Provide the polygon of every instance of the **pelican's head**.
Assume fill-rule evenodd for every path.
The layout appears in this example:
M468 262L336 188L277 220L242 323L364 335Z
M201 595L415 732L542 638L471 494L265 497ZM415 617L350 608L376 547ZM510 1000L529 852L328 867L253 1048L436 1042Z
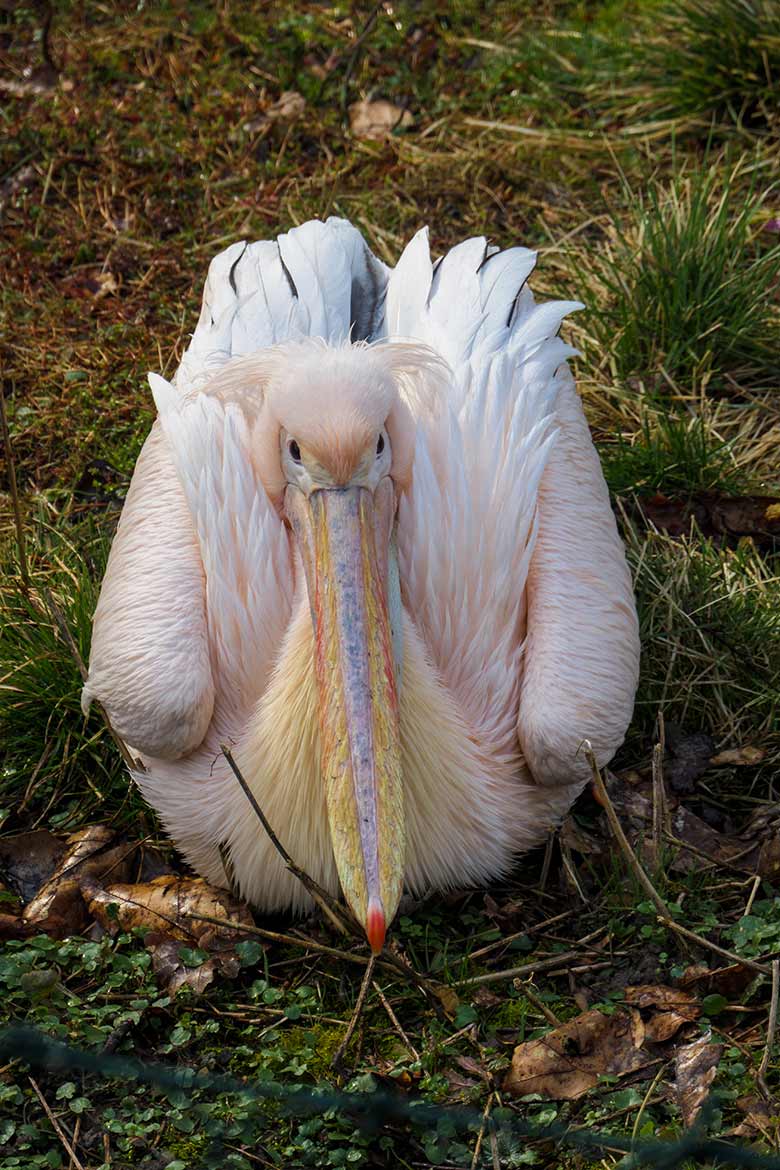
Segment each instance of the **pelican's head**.
M311 341L278 347L270 364L253 433L253 452L264 486L291 528L300 557L313 626L321 740L321 764L333 851L343 893L377 954L402 894L405 856L404 806L399 731L399 691L401 683L401 601L395 535L398 500L410 477L415 430L407 400L414 370L432 365L428 351L400 345L332 347Z

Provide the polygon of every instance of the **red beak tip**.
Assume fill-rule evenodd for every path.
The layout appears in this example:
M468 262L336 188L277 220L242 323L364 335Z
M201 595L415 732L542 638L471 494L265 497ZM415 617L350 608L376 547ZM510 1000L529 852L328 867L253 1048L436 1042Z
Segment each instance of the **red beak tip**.
M368 909L365 926L366 934L372 952L375 956L380 954L383 948L386 934L386 922L383 908L379 900L371 899Z

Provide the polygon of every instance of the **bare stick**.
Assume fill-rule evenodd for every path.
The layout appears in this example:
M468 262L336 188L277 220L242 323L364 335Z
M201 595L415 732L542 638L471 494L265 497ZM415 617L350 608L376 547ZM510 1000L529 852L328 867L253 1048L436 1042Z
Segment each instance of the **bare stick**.
M492 942L477 950L470 953L468 957L470 961L483 956L523 936L533 934L543 930L580 912L578 908L565 911L523 930L510 934Z
M415 1061L419 1062L420 1058L419 1054L409 1039L397 1018L390 1004L380 986L375 980L372 985L395 1030Z
M771 1100L771 1095L766 1085L765 1077L772 1053L778 1018L778 1001L780 997L780 960L776 959L772 963L772 988L770 1010L766 1043L761 1063L757 1076L757 1080L767 1100Z
M347 925L341 917L341 909L332 897L294 861L276 835L234 759L228 747L223 744L221 750L239 784L272 843L284 861L287 868L301 883L332 924L344 935L357 934L357 930Z
M772 969L763 964L725 949L683 926L676 922L667 915L658 915L658 921L681 936L718 955L729 960L731 964L736 964L753 969L768 976Z
M630 868L660 914L666 919L670 917L668 908L654 887L650 879L635 854L623 830L599 770L590 742L586 739L583 743L584 753L590 766L594 785L600 801L605 809L612 832L625 857Z
M553 969L571 961L582 958L580 951L568 951L538 959L534 962L530 962L521 966L488 973L459 981L455 986L459 988L466 988L493 982L498 982L513 978L520 978L528 976L536 972Z
M544 1017L553 1027L557 1028L561 1026L561 1021L555 1015L530 988L528 984L518 979L513 982L516 988Z
M481 1149L493 1101L493 1094L492 1090L489 1094L482 1117L480 1128L477 1137L471 1164L470 1170L476 1170L480 1157Z
M3 441L8 471L9 486L14 514L17 548L19 560L19 568L24 590L29 593L31 588L31 584L26 553L26 547L14 460L8 424L5 398L0 386L0 418L2 425Z
M285 945L301 947L345 961L364 966L368 964L368 958L319 943L304 937L299 937L269 930L253 925L207 915L192 913L186 916L195 921L202 921L233 930L239 931Z
M36 1082L32 1077L27 1077L46 1114L56 1134L68 1155L71 1163L76 1166L76 1170L84 1170L84 1167L77 1155L66 1135L50 1108L45 1098Z
M334 1056L332 1064L335 1069L343 1070L343 1059L363 1010L368 990L371 984L376 963L376 957L373 953L368 962L363 978L354 1011L345 1034Z
M666 797L663 769L663 743L659 742L654 746L652 760L652 783L653 803L652 810L654 859L656 867L660 868L662 853L662 842L664 830L667 828Z

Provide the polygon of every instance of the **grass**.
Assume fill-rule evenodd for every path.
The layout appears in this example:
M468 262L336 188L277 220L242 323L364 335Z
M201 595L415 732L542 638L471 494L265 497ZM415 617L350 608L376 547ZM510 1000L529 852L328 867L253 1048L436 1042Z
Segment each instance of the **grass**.
M90 491L95 458L113 484L130 472L152 417L145 371L173 372L195 318L208 259L233 238L272 236L312 216L347 215L388 263L425 221L437 252L472 233L540 248L535 290L584 300L588 308L564 328L582 353L576 372L635 574L644 650L635 722L615 765L631 793L638 774L648 784L656 718L714 738L719 748L759 747L759 763L710 770L690 799L696 812L730 834L774 801L780 746L780 560L776 545L649 532L633 502L654 495L780 496L779 316L778 192L774 184L778 101L777 6L757 0L687 0L674 7L648 0L476 4L402 3L376 10L307 3L105 5L88 2L55 5L50 50L62 73L55 86L23 90L42 60L37 6L0 12L0 77L23 87L0 105L2 375L25 514L33 590L20 589L11 527L0 527L0 796L4 833L37 825L62 832L102 820L133 836L156 830L96 716L81 716L79 670L51 612L50 596L86 659L91 617L116 513L107 490ZM373 991L348 1057L356 1088L386 1087L443 1104L507 1107L493 1098L517 1042L550 1028L542 1007L567 1020L587 1002L615 1011L627 981L670 983L707 950L686 951L657 921L614 851L580 852L564 840L548 857L533 853L504 886L438 898L407 909L394 933L407 960L458 993L447 1015L386 971L378 979L416 1059ZM249 945L237 980L217 982L202 998L161 996L142 940L133 934L114 939L23 939L4 944L0 957L5 1013L100 1051L107 1044L182 1067L309 1086L336 1082L330 1062L344 1029L317 1017L348 1020L358 989L354 969L295 947ZM254 1166L493 1167L488 1138L475 1156L477 1134L391 1125L372 1135L338 1114L297 1120L222 1094L171 1097L147 1087L45 1073L38 1084L93 1170L110 1149L111 1168L254 1170ZM663 860L656 879L685 925L754 957L777 943L777 888L771 874L754 890L752 876L704 864L683 875ZM652 1069L571 1102L513 1102L521 1118L636 1134L681 1132L679 1109ZM763 977L702 1023L726 1042L715 1085L726 1093L717 1131L743 1121L735 1101L755 1093L766 1025L769 986ZM26 1076L5 1067L0 1079L0 1170L68 1164ZM573 975L455 989L458 980L571 947L599 928L604 966ZM348 104L373 94L410 109L414 124L385 142L355 141L345 127ZM526 1142L499 1147L500 1166L611 1167L618 1161ZM264 117L285 89L305 96L305 115L289 123ZM574 811L578 829L597 838L604 815L586 795ZM772 1126L755 1140L767 1151L778 1143ZM546 929L540 923L575 906L574 916ZM316 921L303 932L338 945Z
M772 186L759 190L759 170L745 180L745 160L730 166L706 157L694 170L682 167L671 182L654 181L633 199L632 215L613 220L607 245L595 255L591 282L604 286L605 298L592 317L593 334L618 378L637 377L652 389L732 386L774 388L780 375L780 317L775 295L780 277L780 246L761 232L777 194Z
M647 86L655 112L662 116L693 117L706 124L732 125L746 131L776 131L780 125L780 12L773 0L683 0L654 12L646 29L648 52L644 60L639 56L635 70L638 82Z

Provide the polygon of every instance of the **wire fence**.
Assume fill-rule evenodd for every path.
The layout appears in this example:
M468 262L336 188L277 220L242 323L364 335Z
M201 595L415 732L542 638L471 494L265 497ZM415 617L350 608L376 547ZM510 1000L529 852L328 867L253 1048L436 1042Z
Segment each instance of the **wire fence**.
M379 1134L388 1127L408 1126L417 1131L429 1131L445 1120L453 1133L483 1131L529 1141L542 1142L593 1156L622 1155L621 1170L649 1167L653 1170L674 1170L687 1166L742 1167L752 1170L780 1170L780 1156L759 1153L746 1145L707 1133L719 1111L717 1095L710 1096L694 1125L676 1140L640 1139L559 1124L537 1125L524 1120L508 1109L497 1110L487 1120L482 1112L467 1106L442 1106L423 1099L379 1089L372 1092L354 1092L325 1088L287 1087L275 1082L244 1081L229 1075L206 1073L137 1060L132 1057L82 1049L54 1040L39 1030L25 1026L12 1026L0 1032L0 1060L20 1062L53 1075L77 1073L150 1086L167 1092L236 1094L245 1100L271 1104L296 1117L320 1115L335 1111L369 1133ZM219 1140L199 1165L214 1170L223 1164Z

